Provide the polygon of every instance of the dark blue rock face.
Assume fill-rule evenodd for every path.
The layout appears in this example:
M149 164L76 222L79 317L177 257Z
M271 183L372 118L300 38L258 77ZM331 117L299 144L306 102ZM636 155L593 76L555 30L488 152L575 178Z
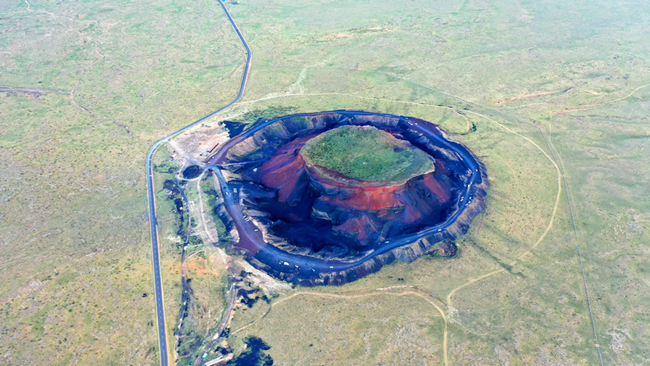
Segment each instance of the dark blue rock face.
M308 114L297 114L259 122L233 140L221 155L221 170L228 170L228 181L223 180L222 191L238 195L246 217L253 220L263 233L252 239L248 237L233 247L245 251L251 263L277 277L306 285L339 284L351 281L380 269L382 265L397 259L411 261L425 253L434 251L443 256L456 253L452 240L465 233L472 219L484 209L483 200L487 186L487 178L484 167L467 148L449 140L435 124L413 118L357 111L334 111ZM420 175L398 184L374 184L322 175L302 158L300 151L305 142L323 132L343 125L374 126L410 143L430 155L435 160L435 171ZM235 216L233 222L241 237L246 225ZM239 187L236 193L230 187Z

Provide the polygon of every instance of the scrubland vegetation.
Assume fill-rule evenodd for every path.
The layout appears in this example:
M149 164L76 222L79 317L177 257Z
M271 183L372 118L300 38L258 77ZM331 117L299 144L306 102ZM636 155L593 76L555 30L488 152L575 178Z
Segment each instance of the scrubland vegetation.
M456 259L422 258L410 264L395 263L370 276L341 287L296 288L236 313L229 338L236 354L244 353L244 339L259 337L271 348L264 351L278 364L359 364L360 360L405 364L599 364L599 349L604 364L645 364L650 359L648 245L650 241L647 172L650 168L647 131L650 91L649 46L645 29L650 11L646 2L527 2L502 0L490 2L388 2L384 1L302 2L250 0L228 5L256 56L244 101L214 118L251 122L269 110L310 112L346 108L413 116L439 124L452 138L468 146L485 163L490 180L486 209L461 240ZM8 2L0 6L0 85L42 91L0 91L0 318L0 364L157 364L158 358L144 174L145 153L156 140L232 101L240 81L244 52L219 7L215 2L176 3L157 0L146 2ZM169 330L177 326L181 299L178 221L162 187L166 178L160 173L156 185L163 251L162 261ZM222 294L204 276L222 273L210 256L196 254L191 271L203 300ZM576 245L580 246L593 315L589 311ZM224 303L215 299L214 312ZM207 314L198 324L207 327Z

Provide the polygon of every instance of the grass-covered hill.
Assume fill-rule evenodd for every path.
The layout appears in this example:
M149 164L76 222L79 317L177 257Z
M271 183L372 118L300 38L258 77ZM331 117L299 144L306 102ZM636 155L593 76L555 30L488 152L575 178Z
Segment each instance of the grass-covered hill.
M398 182L433 170L433 159L423 151L415 147L406 141L397 139L389 133L371 126L342 126L321 134L307 142L301 150L301 154L311 163L342 174L353 179L372 182Z

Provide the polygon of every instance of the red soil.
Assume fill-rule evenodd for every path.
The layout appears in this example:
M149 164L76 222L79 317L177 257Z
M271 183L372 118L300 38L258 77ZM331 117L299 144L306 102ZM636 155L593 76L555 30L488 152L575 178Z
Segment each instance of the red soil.
M279 202L288 204L292 207L297 207L306 193L308 185L320 186L321 194L317 199L350 214L348 219L334 227L334 229L358 240L361 245L369 244L371 234L381 231L383 226L393 221L402 224L416 224L428 216L434 214L453 197L444 177L447 172L443 164L436 164L436 171L399 183L371 183L348 178L320 167L309 166L299 152L310 136L293 141L283 146L268 160L260 168L261 181L265 186L277 189ZM299 216L294 219L300 220Z

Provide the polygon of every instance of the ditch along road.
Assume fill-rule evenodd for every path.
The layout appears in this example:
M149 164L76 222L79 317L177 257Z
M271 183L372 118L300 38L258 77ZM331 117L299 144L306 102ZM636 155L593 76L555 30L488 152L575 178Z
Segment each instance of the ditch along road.
M238 36L247 54L247 58L238 94L233 101L221 108L178 130L160 140L153 145L149 151L146 161L147 194L149 210L149 215L151 235L155 294L160 357L160 362L161 366L166 366L170 365L171 353L169 347L164 308L163 289L161 277L160 262L160 247L157 223L155 193L152 159L158 149L172 138L200 123L240 101L243 95L250 72L252 57L252 52L248 44L222 0L217 0Z

